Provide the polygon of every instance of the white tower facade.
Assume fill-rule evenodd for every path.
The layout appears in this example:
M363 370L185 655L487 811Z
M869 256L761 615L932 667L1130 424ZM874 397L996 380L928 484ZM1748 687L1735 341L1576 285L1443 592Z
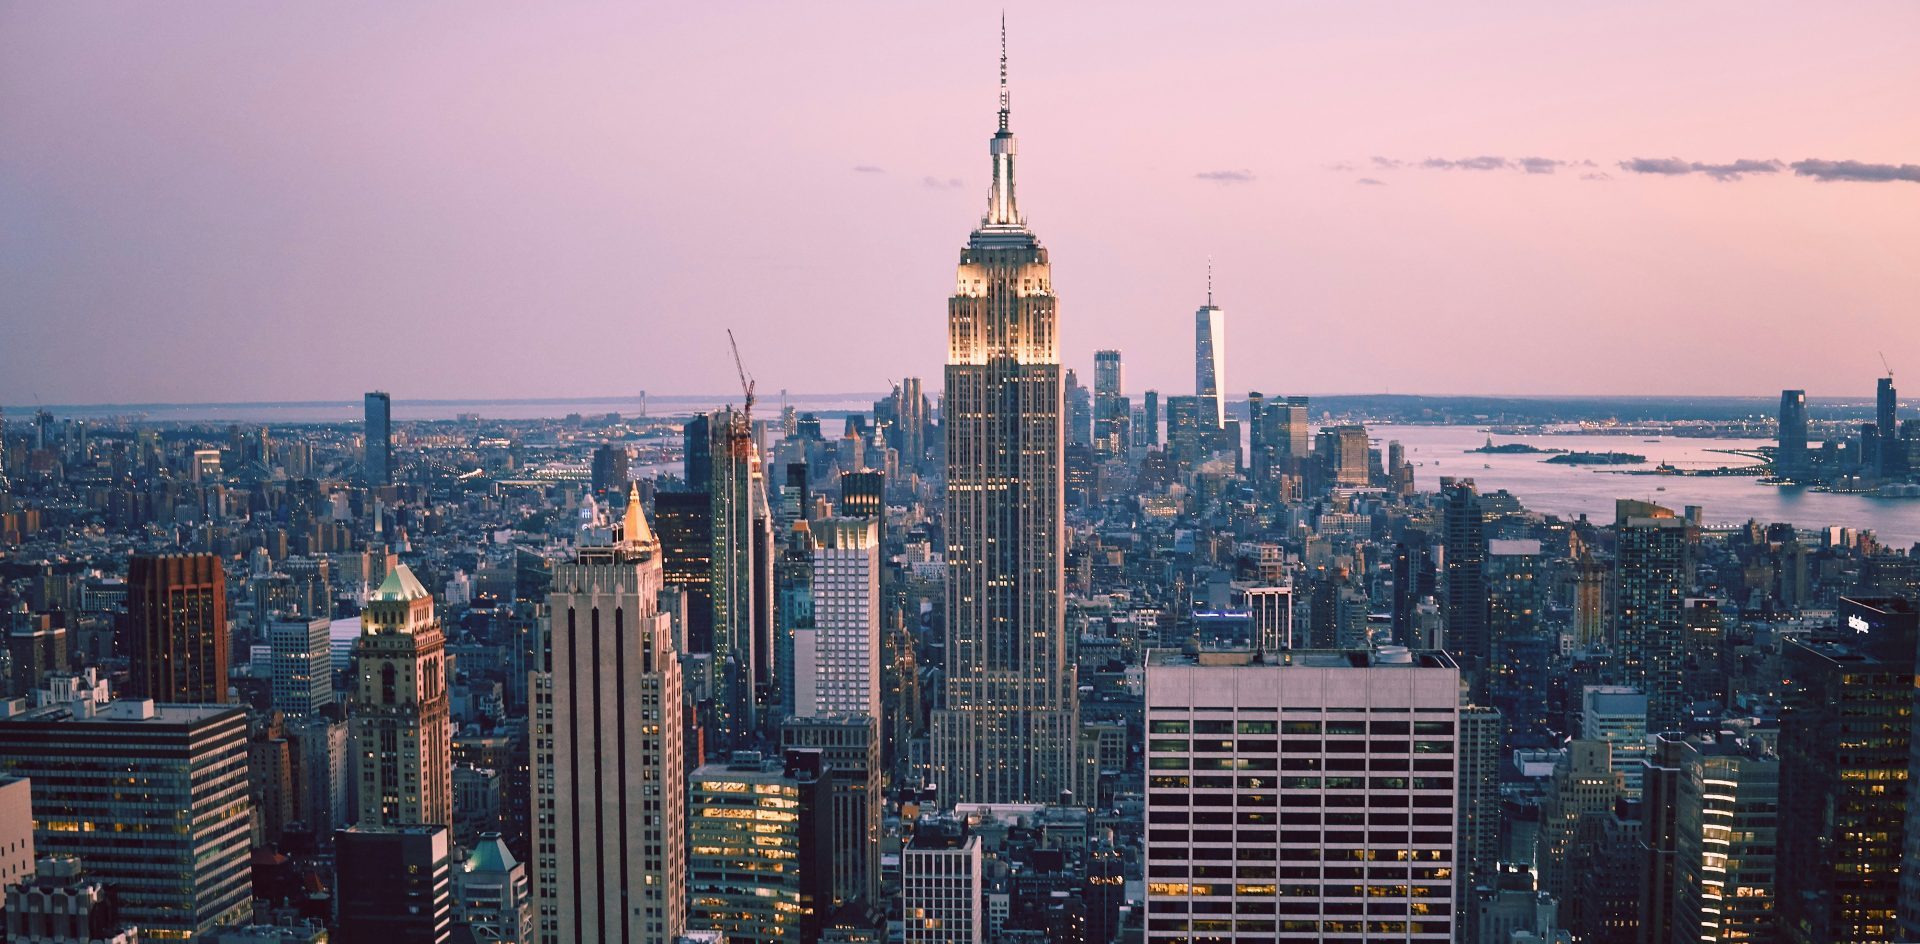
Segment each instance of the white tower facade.
M575 562L556 565L549 603L550 671L535 676L534 797L536 816L535 892L541 941L590 941L671 942L685 931L687 892L686 810L680 655L673 643L670 617L657 606L663 583L660 547L648 528L635 487L616 538L605 544L582 544Z
M1448 944L1453 941L1459 671L1443 651L1382 650L1298 650L1282 653L1159 650L1149 654L1146 681L1148 743L1147 942L1383 940Z

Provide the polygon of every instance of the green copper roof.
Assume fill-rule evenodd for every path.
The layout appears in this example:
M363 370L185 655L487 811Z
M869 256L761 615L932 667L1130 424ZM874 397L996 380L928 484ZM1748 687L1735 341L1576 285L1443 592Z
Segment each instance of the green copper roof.
M467 872L483 872L506 873L517 865L517 861L497 834L487 834L480 839L464 864Z
M372 599L377 600L405 601L426 598L431 595L412 573L408 567L403 564L399 564L390 569L384 581L373 595Z

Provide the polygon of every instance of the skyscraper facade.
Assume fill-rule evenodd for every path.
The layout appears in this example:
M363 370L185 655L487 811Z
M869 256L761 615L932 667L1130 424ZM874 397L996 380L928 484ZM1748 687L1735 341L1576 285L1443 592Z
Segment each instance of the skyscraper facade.
M730 943L763 944L803 940L801 926L811 903L807 901L809 888L826 877L812 867L815 861L832 854L827 824L818 752L793 751L784 760L742 751L726 761L703 764L689 778L690 845L689 928L723 932Z
M1093 432L1093 444L1097 454L1106 459L1124 455L1130 446L1130 405L1124 393L1124 383L1121 353L1117 350L1095 351L1095 368Z
M1458 659L1461 671L1469 677L1476 703L1487 703L1493 645L1488 629L1490 602L1486 570L1488 544L1485 534L1485 517L1474 481L1442 479L1441 490L1445 503L1443 515L1446 634L1447 649Z
M933 769L942 802L1011 802L1053 799L1073 785L1074 740L1078 727L1076 666L1067 659L1064 620L1062 377L1058 351L1058 320L1048 255L1020 215L1014 198L1016 140L1010 129L1003 50L999 126L989 145L994 175L986 214L961 254L956 291L949 304L945 407L948 559L946 650L948 662L944 706L932 720Z
M374 390L364 395L364 446L362 467L365 479L369 485L376 486L392 483L391 404L390 394Z
M441 944L451 939L453 911L451 841L446 825L373 826L361 824L342 831L336 837L338 932L343 941L381 941L396 944Z
M135 554L130 561L127 594L131 664L129 694L165 703L226 703L230 652L225 575L219 556L205 553Z
M985 944L987 916L984 904L985 878L981 838L967 833L962 824L954 822L934 823L923 822L901 850L901 907L905 944Z
M142 939L187 940L222 926L250 921L254 912L250 871L252 803L249 798L246 714L239 708L216 705L158 705L147 699L121 699L92 714L76 714L66 707L46 706L0 721L0 772L30 779L37 853L80 857L92 875L115 888L122 919L141 928Z
M663 581L659 546L647 525L635 486L616 532L588 527L575 561L556 565L549 599L551 684L539 688L535 737L546 747L535 751L545 762L534 774L540 833L535 882L542 939L668 943L685 931L686 857L681 665L672 637L670 617L658 610Z
M1912 764L1912 712L1920 629L1913 606L1905 600L1841 598L1833 630L1783 644L1785 687L1779 737L1779 826L1777 894L1781 930L1790 944L1860 944L1901 939L1897 928L1905 834L1911 823L1906 783Z
M1879 473L1884 476L1893 476L1904 470L1905 451L1898 439L1897 402L1897 393L1893 385L1893 378L1889 376L1878 378L1876 394L1876 417L1878 452L1880 463Z
M814 541L811 572L813 625L794 630L794 697L792 713L801 716L841 713L880 715L880 564L877 522L869 518L834 518L814 522L810 530Z
M1782 390L1778 419L1777 448L1775 459L1776 472L1788 475L1805 470L1807 465L1808 427L1806 408L1806 395L1804 390Z
M282 616L269 621L266 632L271 655L271 705L292 721L304 721L315 716L334 701L330 640L330 619L299 616Z
M1776 841L1782 818L1779 803L1780 760L1758 742L1741 742L1730 737L1718 742L1685 741L1679 762L1674 868L1676 887L1672 888L1672 913L1668 921L1674 941L1711 943L1778 940L1778 877L1781 864Z
M845 713L788 718L781 724L781 751L818 751L827 765L832 842L830 896L835 906L859 899L872 906L880 901L881 853L883 842L883 805L880 730L876 715Z
M1189 648L1186 652L1159 649L1148 656L1146 676L1147 769L1147 942L1383 940L1442 943L1454 941L1453 886L1457 859L1458 672L1444 652L1405 650L1294 650L1279 657Z
M1684 709L1684 668L1687 627L1684 602L1692 581L1688 566L1688 528L1685 520L1674 516L1671 511L1651 503L1621 500L1617 512L1616 602L1615 619L1617 652L1623 681L1647 695L1647 730L1658 732L1678 728Z
M405 564L395 564L370 599L362 617L362 634L354 646L357 680L351 711L351 736L356 760L357 826L451 825L452 821L451 738L443 633L430 595Z
M1226 322L1223 310L1214 304L1210 272L1206 303L1196 310L1195 321L1196 347L1196 396L1210 399L1213 413L1212 420L1214 428L1224 427L1226 416L1226 390L1225 383L1226 361Z
M715 678L716 739L723 750L753 742L760 733L766 707L778 697L773 661L775 612L773 565L776 551L763 462L748 413L729 408L710 415L712 488L710 493L712 644Z

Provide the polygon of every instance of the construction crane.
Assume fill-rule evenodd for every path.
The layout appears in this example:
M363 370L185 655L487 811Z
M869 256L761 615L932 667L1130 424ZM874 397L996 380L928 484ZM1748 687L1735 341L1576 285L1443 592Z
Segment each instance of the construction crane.
M752 409L755 401L754 389L756 384L745 371L733 333L729 327L727 333L740 384L742 388L744 399L743 411L750 425Z
M1880 351L1879 354L1881 360L1886 371L1887 377L1891 380L1894 375L1889 363L1884 355L1884 351Z

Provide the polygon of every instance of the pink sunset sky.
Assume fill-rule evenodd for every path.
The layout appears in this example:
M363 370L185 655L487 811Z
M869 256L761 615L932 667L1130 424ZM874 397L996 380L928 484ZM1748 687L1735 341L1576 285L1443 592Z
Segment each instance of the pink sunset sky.
M380 387L403 399L721 392L735 388L724 328L733 327L762 390L876 391L903 374L940 382L946 305L958 251L984 207L995 97L998 6L918 3L327 4L0 2L0 401L8 404L343 399ZM1228 389L1271 393L1722 394L1868 394L1884 351L1898 373L1920 375L1920 4L1891 3L1257 4L1016 4L1007 9L1022 211L1052 252L1066 362L1089 380L1094 349L1121 349L1130 391L1190 392L1193 329L1210 255L1229 322Z

